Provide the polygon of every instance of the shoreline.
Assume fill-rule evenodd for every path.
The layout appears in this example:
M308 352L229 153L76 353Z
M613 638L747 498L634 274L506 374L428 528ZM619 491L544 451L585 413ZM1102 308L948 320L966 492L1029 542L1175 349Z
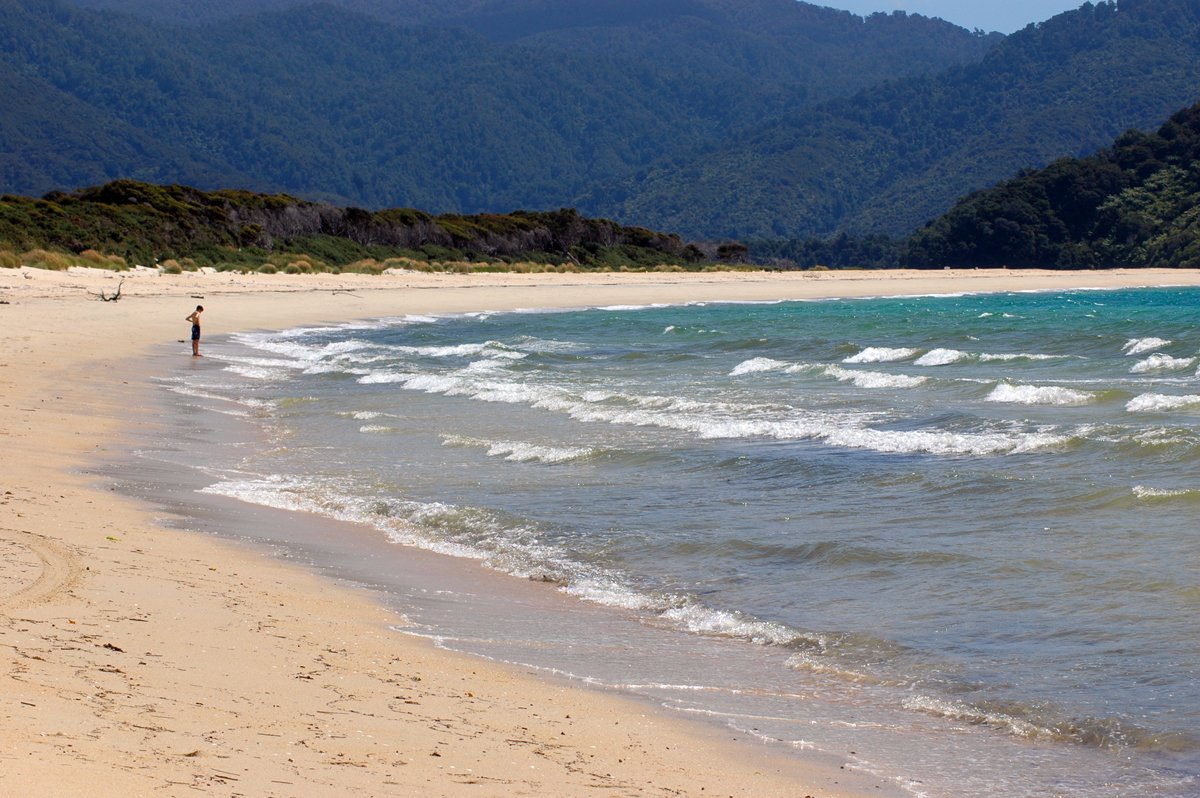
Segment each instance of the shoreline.
M540 275L266 275L51 272L0 270L0 339L6 342L0 361L0 427L12 465L0 496L0 643L12 652L5 681L0 786L22 794L181 794L197 787L258 795L341 794L353 788L372 795L548 792L568 796L611 787L620 793L885 795L874 780L840 769L838 763L787 756L617 695L557 683L513 668L447 652L388 630L398 618L365 595L207 535L163 527L148 510L98 487L82 472L138 422L151 345L178 340L181 359L187 357L183 317L199 301L206 304L205 335L421 313L705 301L763 301L860 296L1200 284L1200 274L1185 271L892 273L880 272ZM121 303L103 303L94 294L113 288L126 277Z

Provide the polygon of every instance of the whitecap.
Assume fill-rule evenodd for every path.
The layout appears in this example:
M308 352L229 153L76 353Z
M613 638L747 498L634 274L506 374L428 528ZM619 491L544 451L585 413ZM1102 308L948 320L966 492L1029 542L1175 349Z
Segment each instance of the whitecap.
M740 376L746 374L759 373L778 370L786 368L788 364L782 361L764 357L758 357L746 360L736 366L729 374L729 376Z
M397 351L408 354L413 354L425 357L444 358L472 357L486 353L491 358L521 359L527 357L527 353L516 351L499 341L485 341L487 342L441 346L427 346L421 347L405 346L397 347Z
M1125 405L1125 409L1130 412L1161 412L1191 408L1200 408L1200 395L1167 395L1155 393L1145 393L1133 398Z
M1046 432L1016 433L959 433L944 431L892 431L867 428L850 428L832 431L822 437L830 444L853 448L869 449L883 453L904 454L929 454L947 456L982 456L1024 453L1065 443L1066 437Z
M893 374L881 372L852 370L836 366L830 366L825 369L825 373L842 382L852 382L856 387L871 389L900 388L909 388L916 387L928 381L927 377L917 377L900 374Z
M1017 385L1006 383L999 383L984 400L991 402L1036 405L1049 405L1062 406L1081 405L1093 402L1097 396L1093 393L1055 386Z
M585 447L564 447L516 441L496 441L457 436L446 436L443 440L443 446L483 447L489 457L499 457L512 462L539 462L551 464L563 463L586 458L594 453L593 449Z
M866 347L855 355L845 358L842 362L850 364L892 362L906 359L915 355L918 350L910 348Z
M1132 489L1134 496L1139 499L1177 498L1197 493L1197 491L1192 489L1166 489L1149 487L1140 485L1136 485Z
M1129 339L1121 350L1127 355L1135 355L1161 348L1172 343L1172 341L1156 337L1148 337L1137 339Z
M373 372L360 376L356 381L361 384L381 384L404 383L416 376L411 373L385 372Z
M958 350L943 348L936 348L928 352L915 361L915 365L924 366L940 366L952 364L961 361L971 356L968 353Z
M359 428L359 433L370 434L374 434L398 432L400 430L394 427L379 425L364 425Z
M1196 358L1178 358L1160 353L1156 353L1145 359L1138 362L1130 369L1130 373L1146 373L1158 371L1173 371L1190 367L1196 363Z
M1061 355L1036 354L1030 353L981 353L977 358L982 362L1008 362L1018 360L1026 360L1039 361L1059 359L1066 357Z

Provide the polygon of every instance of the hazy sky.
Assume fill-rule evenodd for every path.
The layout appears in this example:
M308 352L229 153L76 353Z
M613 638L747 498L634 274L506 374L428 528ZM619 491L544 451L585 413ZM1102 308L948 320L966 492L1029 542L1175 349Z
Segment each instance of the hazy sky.
M1041 22L1064 11L1077 9L1085 0L807 0L812 3L851 11L856 14L865 15L878 11L889 12L899 10L931 17L938 17L968 29L979 29L1010 33L1032 22Z

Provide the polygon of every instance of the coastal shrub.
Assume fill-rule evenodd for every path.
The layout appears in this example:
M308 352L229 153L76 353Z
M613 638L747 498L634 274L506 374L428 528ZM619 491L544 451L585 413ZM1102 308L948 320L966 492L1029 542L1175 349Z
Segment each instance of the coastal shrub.
M343 272L357 273L379 275L389 267L387 261L382 262L370 258L356 261L355 261L343 267Z
M162 273L169 274L182 274L183 269L180 263L173 259L168 259L159 263L159 267Z
M21 259L16 253L9 250L0 250L0 268L19 268L21 265Z
M411 270L414 271L426 270L427 264L407 256L387 258L382 265L387 269Z
M68 256L61 253L54 252L39 248L28 251L22 255L22 260L28 267L59 271L63 271L69 268L72 264Z
M127 270L128 265L125 259L121 256L113 254L105 254L93 249L85 249L78 255L87 265L91 265L95 267L120 271Z
M269 263L265 263L257 268L258 273L267 274L275 274L278 272L278 268L273 264Z

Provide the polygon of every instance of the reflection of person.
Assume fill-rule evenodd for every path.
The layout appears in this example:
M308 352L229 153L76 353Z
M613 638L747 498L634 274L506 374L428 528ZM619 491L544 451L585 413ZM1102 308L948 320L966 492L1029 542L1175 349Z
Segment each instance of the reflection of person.
M195 311L186 318L192 325L191 335L192 353L194 357L200 357L199 349L199 345L201 333L200 316L204 309L202 305L197 305Z

